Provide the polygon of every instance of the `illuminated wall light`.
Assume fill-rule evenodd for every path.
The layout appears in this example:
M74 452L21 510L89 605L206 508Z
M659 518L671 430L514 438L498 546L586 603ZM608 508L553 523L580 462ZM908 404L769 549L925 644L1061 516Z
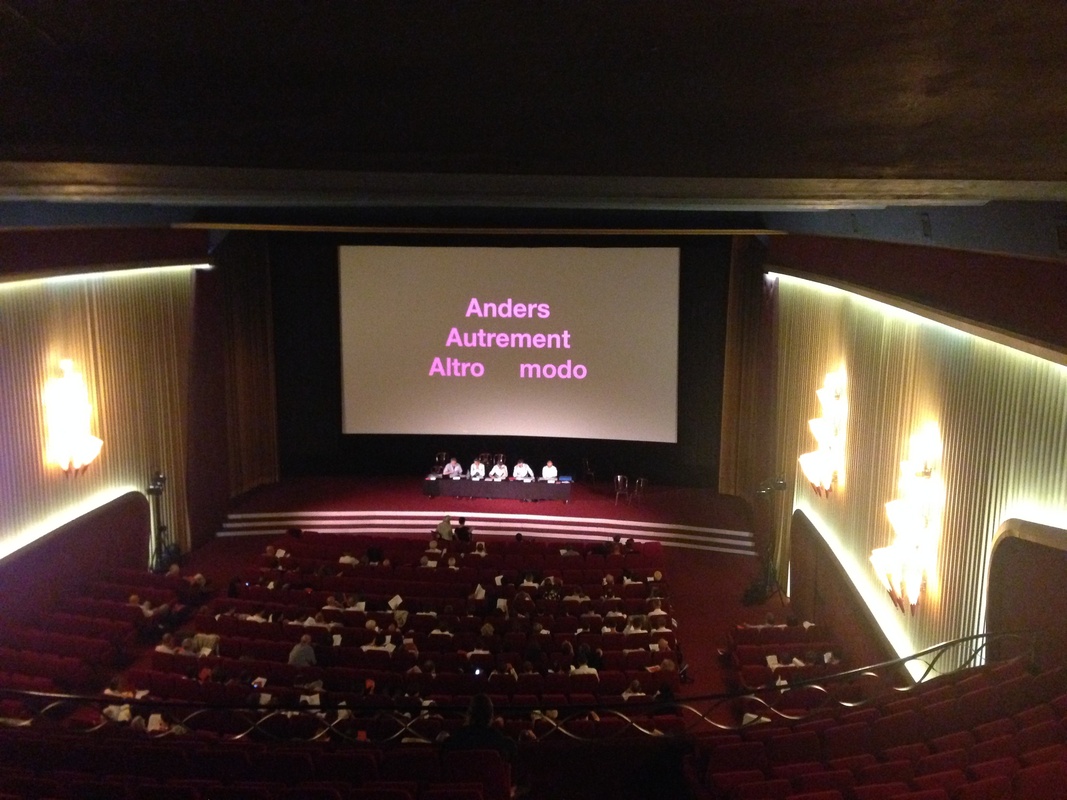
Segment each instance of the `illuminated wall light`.
M817 443L817 450L801 455L798 460L801 470L819 496L826 497L836 488L843 488L845 473L845 436L848 416L847 375L844 367L827 374L823 386L816 391L822 416L809 420L809 427Z
M139 491L137 486L117 486L104 490L49 516L10 536L0 539L0 559L3 559L20 549L43 537L66 524L131 492Z
M931 580L936 580L936 556L941 533L942 517L945 501L945 489L941 474L942 443L937 422L929 422L910 438L908 458L900 463L899 498L886 503L886 512L895 535L892 545L873 550L870 560L882 584L900 611L914 613Z
M111 279L142 276L146 273L163 273L196 270L210 270L214 267L208 263L195 263L191 264L136 267L125 269L95 271L27 278L16 278L9 280L0 280L0 291L22 289L44 284L52 285L90 280Z
M45 464L60 466L68 476L81 474L99 455L104 442L91 433L92 409L84 377L74 369L73 360L63 358L58 365L63 375L46 380L43 395L46 429Z

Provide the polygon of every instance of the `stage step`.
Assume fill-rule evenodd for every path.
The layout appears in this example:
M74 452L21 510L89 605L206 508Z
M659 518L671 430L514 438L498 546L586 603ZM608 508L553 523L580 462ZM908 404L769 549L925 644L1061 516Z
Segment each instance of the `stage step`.
M518 532L530 537L547 540L609 540L614 536L659 541L665 546L696 550L756 556L753 532L747 531L617 519L568 517L545 515L485 513L465 513L467 522L479 537L512 537ZM454 520L459 514L442 511L298 511L230 513L217 537L281 535L291 528L343 534L368 534L429 535L431 530L444 515L450 513Z

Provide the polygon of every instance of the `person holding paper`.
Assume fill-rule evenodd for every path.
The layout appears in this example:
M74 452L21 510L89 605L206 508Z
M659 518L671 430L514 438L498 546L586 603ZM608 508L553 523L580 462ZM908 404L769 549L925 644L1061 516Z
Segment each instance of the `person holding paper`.
M501 462L494 465L490 471L489 478L493 480L502 480L508 478L508 469L505 463Z
M485 475L485 468L481 461L477 458L475 458L471 465L469 472L469 477L472 479L482 479Z
M513 470L513 477L516 479L533 479L535 475L532 468L521 459L518 459Z
M548 460L546 464L542 469L542 479L548 481L555 481L558 476L558 471L551 460Z
M463 468L458 462L456 458L452 458L449 463L444 466L442 473L444 477L460 477L463 473Z

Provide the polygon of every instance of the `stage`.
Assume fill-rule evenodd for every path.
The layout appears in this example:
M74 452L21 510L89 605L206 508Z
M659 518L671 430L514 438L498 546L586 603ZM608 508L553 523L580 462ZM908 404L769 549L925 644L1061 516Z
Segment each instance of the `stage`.
M570 502L555 500L526 501L504 498L427 497L422 477L379 478L317 477L292 479L254 490L234 501L218 537L274 535L296 528L343 534L370 534L427 535L443 516L464 517L481 537L525 535L549 539L608 539L615 535L662 541L665 546L747 555L756 554L749 507L743 500L702 489L650 486L638 503L616 498L610 484L573 483Z

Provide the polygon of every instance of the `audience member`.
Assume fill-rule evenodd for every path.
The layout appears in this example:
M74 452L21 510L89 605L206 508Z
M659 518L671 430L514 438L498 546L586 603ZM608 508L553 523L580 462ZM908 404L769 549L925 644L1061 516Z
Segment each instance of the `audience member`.
M460 542L469 543L472 539L473 533L473 529L467 525L465 517L461 517L458 519L459 525L454 531L455 539Z
M438 524L435 529L436 537L444 541L450 542L453 538L453 530L450 515L446 515Z
M517 749L515 741L503 735L494 725L494 710L492 702L488 695L481 693L473 696L468 707L466 723L443 742L442 747L443 751L460 750L496 750L508 763L514 759Z
M315 651L311 643L312 640L310 635L304 634L296 645L291 649L288 659L288 664L293 666L302 667L313 666L317 664Z

